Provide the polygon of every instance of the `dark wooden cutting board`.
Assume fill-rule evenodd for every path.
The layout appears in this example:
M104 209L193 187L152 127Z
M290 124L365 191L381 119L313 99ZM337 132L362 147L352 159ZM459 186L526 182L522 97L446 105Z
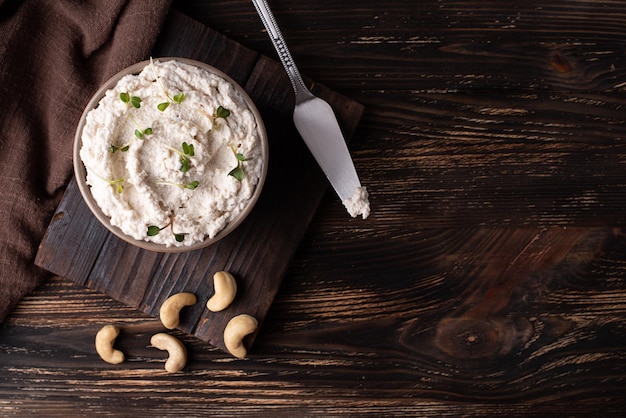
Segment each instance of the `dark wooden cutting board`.
M153 52L153 57L170 56L192 58L212 65L228 74L245 88L261 112L268 132L270 151L268 176L260 199L248 219L222 241L202 250L177 254L165 254L140 249L125 243L107 231L95 218L84 203L74 180L70 183L41 243L36 259L37 265L53 273L100 292L153 316L157 316L162 302L172 294L184 291L196 293L198 304L184 309L180 329L224 350L223 331L226 324L235 315L246 313L254 316L262 324L290 262L327 188L327 181L301 140L292 122L294 99L290 83L280 64L241 45L183 15L173 12L168 19ZM363 109L361 105L328 89L309 81L315 94L326 99L335 109L346 138L350 138L360 119ZM238 281L238 294L232 305L222 312L212 313L206 309L206 302L213 293L213 274L221 270L231 271ZM256 333L245 339L249 347Z

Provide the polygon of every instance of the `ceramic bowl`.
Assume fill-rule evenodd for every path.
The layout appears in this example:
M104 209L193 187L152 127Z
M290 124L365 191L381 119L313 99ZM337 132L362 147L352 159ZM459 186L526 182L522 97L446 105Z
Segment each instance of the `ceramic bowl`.
M80 157L80 150L82 146L82 132L86 122L87 114L96 107L109 89L113 88L122 77L129 74L139 74L151 61L144 61L131 66L121 71L103 84L93 96L87 105L80 119L75 136L73 154L74 170L79 190L87 205L96 218L112 233L126 242L144 249L153 251L171 253L191 251L206 247L213 244L222 239L238 227L251 212L261 193L266 176L269 153L267 136L263 121L255 105L243 88L234 81L231 77L219 70L202 62L188 59L168 57L157 59L161 62L173 60L198 67L210 73L218 75L234 86L246 103L256 120L257 128L261 144L261 153L263 160L261 173L252 195L243 211L212 238L206 239L189 245L175 246L169 246L149 241L136 239L126 234L119 228L111 224L109 216L105 215L93 197L89 186L86 181L87 171Z

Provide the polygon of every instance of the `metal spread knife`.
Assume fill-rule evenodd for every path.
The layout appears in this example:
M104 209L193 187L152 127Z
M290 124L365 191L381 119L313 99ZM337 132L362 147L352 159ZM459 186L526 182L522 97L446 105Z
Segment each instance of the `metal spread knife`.
M366 188L362 187L345 141L332 108L327 102L313 95L305 85L288 49L286 43L271 11L265 0L252 0L285 69L291 81L295 94L294 122L297 129L351 216L355 217L361 214L363 218L369 217L370 209Z

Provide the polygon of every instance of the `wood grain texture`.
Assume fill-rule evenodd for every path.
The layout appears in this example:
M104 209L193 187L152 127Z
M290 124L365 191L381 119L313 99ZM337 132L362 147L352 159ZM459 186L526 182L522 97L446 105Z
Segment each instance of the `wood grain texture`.
M349 0L269 0L299 68L311 78L365 105L365 113L351 143L355 164L372 197L373 215L366 221L349 219L331 192L325 194L293 259L247 362L235 360L180 332L192 356L186 371L169 377L162 371L163 359L146 342L159 325L154 319L68 281L54 278L23 302L0 330L0 414L25 416L33 409L57 416L112 412L121 415L257 416L582 417L620 417L626 405L626 242L624 238L626 191L624 112L626 3L580 0L519 2L486 0L365 2ZM253 50L274 58L272 48L250 1L176 0L177 8ZM92 348L94 333L107 322L129 327L119 342L131 359L119 368L100 362Z
M381 274L381 279L363 283L333 274L333 266L325 264L313 269L326 279L297 277L283 286L248 361L237 361L187 334L176 332L188 348L191 357L185 371L169 376L162 370L164 355L149 346L150 335L163 329L159 322L104 296L61 279L53 279L22 303L1 331L4 404L7 412L18 401L21 408L47 404L50 413L76 412L76 408L93 413L125 414L131 408L163 414L216 415L242 414L357 415L410 415L445 416L497 414L512 416L547 414L576 416L601 411L608 414L621 409L624 388L622 374L625 357L623 331L625 285L623 264L614 263L625 255L626 239L620 231L584 228L579 230L485 229L464 230L425 230L420 237L397 238L395 245L380 252L387 265L359 267L358 274L370 268L372 277ZM492 265L511 261L508 247L520 245L544 254L555 263L505 280ZM92 347L95 332L105 323L117 323L124 330L117 343L129 360L115 367L100 361ZM421 242L410 250L414 261L420 260L421 269L403 273L394 258L407 255L411 242ZM471 309L500 301L501 286L516 283L505 305L491 309L491 315ZM352 253L348 244L317 243L340 259ZM538 243L547 235L571 250L563 258L562 247L543 247ZM523 256L508 269L529 267Z

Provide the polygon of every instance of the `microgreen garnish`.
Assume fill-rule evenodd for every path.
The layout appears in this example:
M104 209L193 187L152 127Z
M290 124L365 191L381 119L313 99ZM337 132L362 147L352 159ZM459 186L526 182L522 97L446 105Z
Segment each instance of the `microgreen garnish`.
M109 148L110 152L113 153L114 153L119 150L119 151L124 152L128 151L129 147L128 143L118 147L111 144Z
M243 169L243 162L250 160L241 153L238 153L235 149L235 147L231 145L231 148L237 160L237 166L230 171L227 175L231 176L240 181L242 181L245 173Z
M85 168L88 168L89 172L95 175L96 177L110 185L113 186L117 193L122 193L123 191L123 187L122 183L126 180L124 178L114 179L108 179L95 172L94 170L88 167Z
M191 164L191 160L188 158L195 155L194 147L193 144L189 144L185 142L183 142L181 147L183 151L168 146L167 148L176 153L180 156L180 163L181 161L180 171L185 172L189 171Z
M153 71L156 81L163 93L167 101L158 104L157 109L163 113L169 106L172 103L181 104L185 97L185 95L182 91L178 93L172 97L170 96L157 73L152 58L150 58L151 67Z
M131 94L127 92L122 92L119 94L120 100L128 105L126 106L132 106L138 109L141 107L141 98L137 96L131 96ZM142 129L131 114L129 114L129 118L135 127L134 133L137 138L142 139L144 135L152 134L152 128L148 127L149 128ZM112 147L110 148L111 152L115 152L119 149L123 151L128 151L128 146L124 146L116 149ZM121 148L126 147L126 150Z
M148 236L153 236L158 235L162 228L157 227L159 226L150 225L152 226L148 226L147 233Z
M196 180L189 183L178 183L165 181L161 181L154 183L158 185L163 185L174 186L187 189L194 190L199 186L199 181Z
M182 92L180 92L173 97L173 101L178 104L179 104L184 100L185 96L186 95Z
M230 115L230 111L219 105L215 112L215 118L226 118Z
M199 181L196 180L186 184L184 184L184 187L191 190L195 190L198 186L199 185Z
M96 176L100 177L102 180L110 185L115 189L118 194L123 192L123 187L122 183L124 182L124 178L116 179L108 179L101 177L96 174Z
M161 112L165 111L169 106L172 103L180 104L184 99L186 95L182 92L181 92L177 94L172 98L167 92L162 85L162 83L158 82L161 87L166 97L167 101L158 104L157 107Z
M159 227L155 225L149 225L147 228L147 236L157 236L160 232L168 227L171 227L172 233L174 237L177 242L182 242L186 234L184 233L175 233L173 229L174 221L173 216L170 216L170 222L163 227Z
M122 101L128 105L131 105L136 108L140 108L141 104L141 98L137 96L132 96L127 92L121 92L119 96Z
M153 132L152 128L149 127L143 130L136 128L134 133L137 138L142 139L144 135L149 135L153 133Z
M115 188L118 194L119 194L123 192L123 186L121 183L125 180L122 178L115 180L105 180L106 182Z
M233 177L239 181L242 181L245 173L244 173L243 169L240 164L232 170L227 174Z
M230 116L231 112L227 109L220 105L211 113L207 112L204 107L202 102L197 110L210 120L213 125L219 118L225 119Z
M182 149L184 154L190 156L194 156L194 148L193 144L189 144L185 142L183 142L182 145Z

